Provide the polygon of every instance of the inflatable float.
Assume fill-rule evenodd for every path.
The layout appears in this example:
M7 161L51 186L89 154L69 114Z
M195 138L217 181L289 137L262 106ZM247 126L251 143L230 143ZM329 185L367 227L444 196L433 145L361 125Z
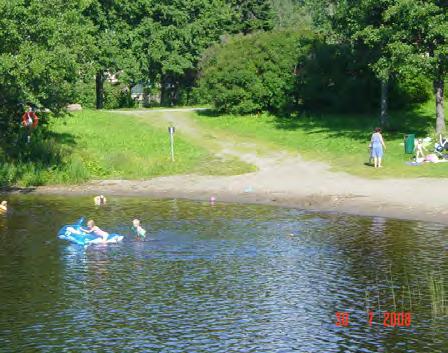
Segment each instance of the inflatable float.
M80 218L76 223L63 226L58 233L58 238L69 241L76 244L86 246L93 244L117 243L122 241L124 237L118 234L109 234L105 241L94 233L87 233L82 230L84 218Z

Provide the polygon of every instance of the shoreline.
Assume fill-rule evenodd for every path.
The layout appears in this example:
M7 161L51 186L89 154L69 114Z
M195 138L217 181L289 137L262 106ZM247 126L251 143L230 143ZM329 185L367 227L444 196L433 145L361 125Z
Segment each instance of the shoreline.
M300 209L315 212L336 213L372 217L380 217L396 219L428 222L448 225L448 209L442 211L438 208L417 206L408 203L404 204L385 200L380 201L371 199L366 195L358 195L350 193L316 193L291 191L262 191L252 190L240 191L236 189L210 187L205 185L204 180L221 179L237 179L243 176L227 177L210 177L191 175L182 176L162 177L149 180L136 181L126 180L108 180L94 181L79 185L42 186L29 188L6 188L0 189L0 194L7 195L27 194L36 195L83 196L93 196L99 194L105 194L107 198L112 196L125 197L149 197L153 199L183 199L197 201L209 201L212 195L216 198L216 203L257 204ZM197 180L201 188L182 187L180 183L166 183L167 179ZM161 187L160 180L166 187Z

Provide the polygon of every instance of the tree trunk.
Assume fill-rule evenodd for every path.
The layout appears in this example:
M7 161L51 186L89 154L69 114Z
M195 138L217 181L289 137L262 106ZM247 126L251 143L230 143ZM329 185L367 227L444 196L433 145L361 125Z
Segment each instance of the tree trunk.
M438 134L442 133L445 129L445 125L444 104L444 80L442 75L441 75L435 80L434 81L434 89L436 104L436 133Z
M380 113L380 123L382 127L386 126L388 123L389 118L388 117L388 92L389 84L388 79L382 79L381 82L381 92Z
M104 74L101 70L96 73L96 108L101 110L104 106Z

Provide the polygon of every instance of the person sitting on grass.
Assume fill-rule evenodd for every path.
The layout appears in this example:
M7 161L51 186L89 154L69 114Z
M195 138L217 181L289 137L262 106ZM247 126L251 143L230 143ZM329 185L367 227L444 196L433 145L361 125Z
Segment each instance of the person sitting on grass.
M374 160L374 167L377 168L381 168L382 166L382 162L383 152L386 148L381 132L381 128L377 127L372 135L371 140L372 152L372 156Z
M6 213L7 211L7 201L2 201L0 204L0 213Z
M100 195L95 197L94 196L94 201L95 205L100 206L105 205L107 201L107 200L104 195Z
M135 235L136 235L137 239L144 240L146 236L146 230L141 227L139 219L134 219L133 222L132 230Z
M82 231L86 233L92 233L102 239L103 242L107 241L107 239L109 235L110 234L102 230L97 226L96 226L94 221L93 220L89 220L87 223L87 228L81 228Z

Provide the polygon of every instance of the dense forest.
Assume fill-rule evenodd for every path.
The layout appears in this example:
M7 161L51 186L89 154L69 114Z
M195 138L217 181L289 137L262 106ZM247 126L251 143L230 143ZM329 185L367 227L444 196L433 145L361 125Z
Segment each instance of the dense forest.
M70 103L81 103L84 107L101 108L133 107L136 103L130 95L135 86L142 87L146 105L175 105L212 104L218 112L244 114L265 111L282 114L306 110L338 112L355 112L378 111L382 124L388 125L388 108L402 108L430 99L436 101L437 133L445 129L443 105L444 82L448 69L448 2L444 0L132 0L0 0L0 136L3 147L16 134L21 115L27 106L58 115Z

